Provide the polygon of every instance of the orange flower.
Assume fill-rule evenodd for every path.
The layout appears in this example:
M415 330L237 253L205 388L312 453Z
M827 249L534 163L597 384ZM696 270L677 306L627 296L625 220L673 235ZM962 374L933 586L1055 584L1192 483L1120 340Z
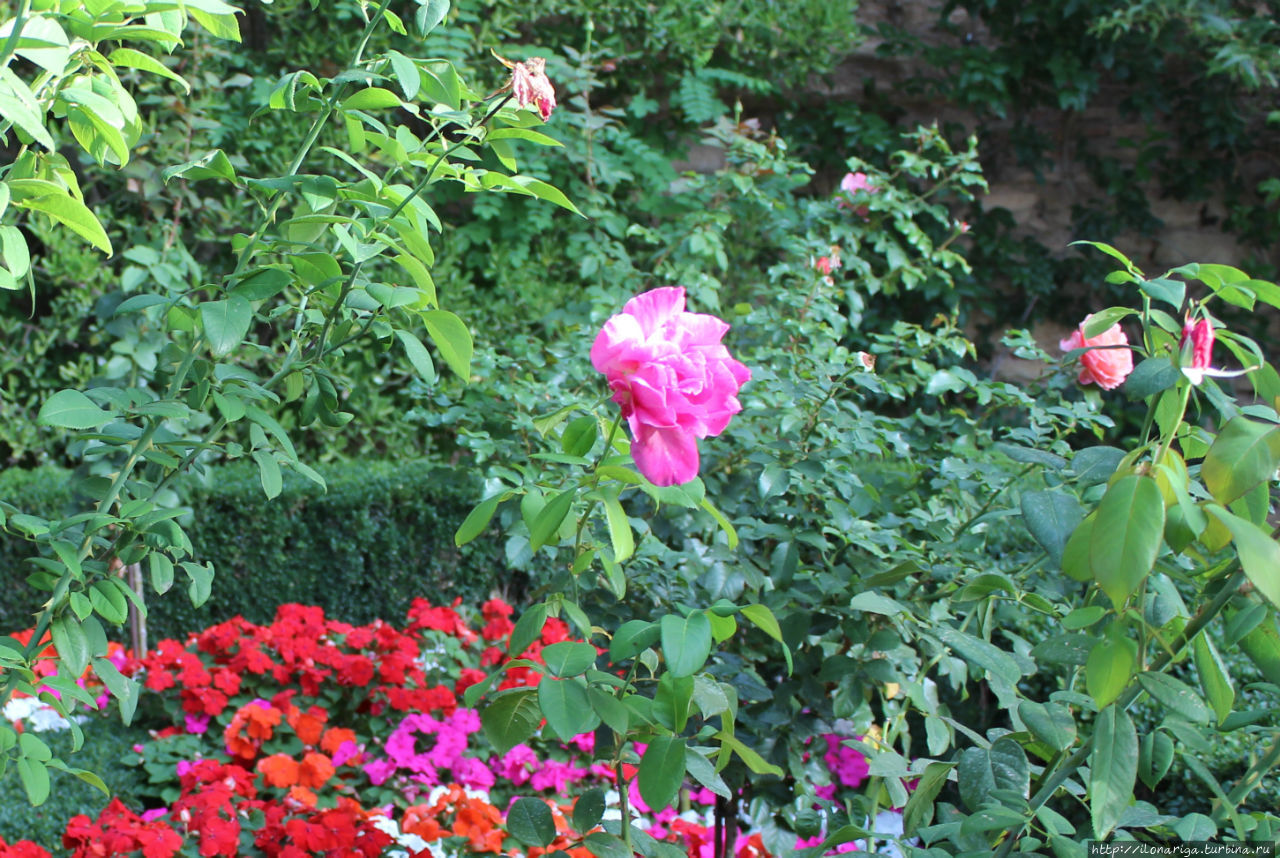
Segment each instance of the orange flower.
M262 759L258 763L256 768L262 774L267 785L274 787L283 788L294 786L299 782L300 765L287 754L277 753Z
M329 714L320 706L312 706L304 712L296 707L290 707L288 715L288 722L304 745L316 746L320 741L325 723Z
M450 830L440 825L437 808L424 804L412 806L406 809L400 824L401 831L406 834L412 834L420 837L429 842L453 835Z
M306 787L321 787L333 776L335 770L329 757L317 752L307 752L297 770L297 781L299 785Z
M303 786L294 786L289 789L287 797L297 804L307 807L313 808L317 806L318 799L314 792Z
M356 744L356 735L354 730L347 728L334 727L326 729L319 743L319 747L331 756L337 753L344 743L349 742Z

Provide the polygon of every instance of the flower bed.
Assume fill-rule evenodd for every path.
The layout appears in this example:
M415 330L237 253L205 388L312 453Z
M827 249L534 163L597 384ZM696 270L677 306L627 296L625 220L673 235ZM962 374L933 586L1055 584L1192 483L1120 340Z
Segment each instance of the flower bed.
M642 745L620 758L596 754L593 732L561 741L545 728L527 742L503 749L486 738L478 713L462 704L463 693L497 667L505 667L499 689L538 684L544 647L570 640L569 626L553 617L516 661L507 651L512 609L497 599L485 603L475 628L454 609L416 600L402 629L382 622L357 627L327 619L319 608L285 604L267 627L236 619L207 628L183 641L165 640L143 658L117 653L121 670L144 684L136 718L151 728L151 740L134 746L130 764L137 768L148 807L128 807L115 798L94 818L81 814L68 821L61 845L74 857L139 854L151 858L185 855L366 855L430 856L499 854L537 856L562 851L576 858L592 855L593 835L619 830L618 772L628 781L628 803L637 820L632 842L642 855L712 857L714 795L707 789L685 787L678 805L653 812L642 800L634 777ZM867 765L859 753L831 734L814 744L833 776L819 791L825 799L862 783ZM739 858L769 855L759 831L736 834L733 851ZM44 847L24 841L0 848L0 855L47 855ZM516 802L532 798L546 804L553 829L544 828L545 817ZM17 712L33 727L44 715L20 700ZM795 846L816 845L812 835Z

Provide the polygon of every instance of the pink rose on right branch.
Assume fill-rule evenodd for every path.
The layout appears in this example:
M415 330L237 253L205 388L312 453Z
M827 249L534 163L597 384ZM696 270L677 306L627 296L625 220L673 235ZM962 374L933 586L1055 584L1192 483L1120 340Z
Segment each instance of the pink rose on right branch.
M1077 380L1082 384L1094 383L1105 390L1111 390L1119 386L1132 371L1134 367L1132 352L1127 346L1129 341L1118 323L1091 338L1084 338L1084 328L1092 317L1091 313L1069 336L1060 342L1060 347L1064 352L1084 348L1091 349L1080 355L1081 370Z
M592 365L606 376L614 402L619 405L633 436L631 451L639 471L656 486L667 486L689 482L697 476L700 464L697 440L722 433L741 406L736 396L742 385L752 377L749 369L730 355L722 340L730 325L713 315L685 312L685 290L681 287L664 287L640 294L627 302L622 312L610 318L598 334L591 349Z

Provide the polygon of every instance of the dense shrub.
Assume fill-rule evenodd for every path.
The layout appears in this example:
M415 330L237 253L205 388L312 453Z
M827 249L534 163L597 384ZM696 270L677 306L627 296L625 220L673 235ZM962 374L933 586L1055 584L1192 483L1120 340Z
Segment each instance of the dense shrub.
M184 594L175 592L150 600L148 626L151 638L177 636L239 614L254 622L268 622L281 602L295 601L318 605L335 618L356 624L403 612L415 596L447 602L459 597L473 603L495 588L508 592L513 581L504 576L496 545L480 542L457 549L451 536L480 489L454 471L444 471L422 462L360 462L322 467L328 492L299 477L287 474L282 494L272 502L265 501L256 469L236 464L210 469L204 481L188 480L179 491L192 511L188 529L198 558L213 564L217 577L210 599L196 610ZM0 474L0 496L39 514L60 514L72 498L68 472L50 467L27 472L12 470ZM19 583L31 569L24 562L31 552L30 544L9 536L0 541L0 572L7 590L25 595L7 600L0 608L0 624L11 631L31 626L28 610L36 596Z

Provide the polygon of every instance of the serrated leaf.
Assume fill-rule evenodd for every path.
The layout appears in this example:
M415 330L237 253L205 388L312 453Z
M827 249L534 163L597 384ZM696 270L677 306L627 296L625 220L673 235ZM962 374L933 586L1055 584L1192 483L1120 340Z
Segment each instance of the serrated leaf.
M1084 511L1074 496L1062 491L1046 490L1040 491L1024 492L1021 497L1021 513L1028 530L1036 541L1046 552L1055 566L1061 568L1065 547L1069 538L1084 517Z
M501 501L501 496L494 496L483 501L471 510L456 532L454 538L455 545L460 547L474 540L487 528L495 513L497 508Z
M529 846L546 847L555 839L556 833L555 822L548 806L542 799L533 797L524 797L516 800L511 806L507 814L506 826L511 835L521 842Z
M499 694L480 712L484 733L499 754L504 754L517 744L525 741L533 735L541 719L541 714L536 701L537 690L531 688L509 690Z
M253 318L253 309L248 300L238 295L230 295L226 299L204 302L198 305L205 335L214 358L225 356L242 343Z
M443 310L426 310L421 314L430 336L450 369L465 382L469 382L471 373L470 368L473 350L473 342L470 332L460 318L454 314Z

